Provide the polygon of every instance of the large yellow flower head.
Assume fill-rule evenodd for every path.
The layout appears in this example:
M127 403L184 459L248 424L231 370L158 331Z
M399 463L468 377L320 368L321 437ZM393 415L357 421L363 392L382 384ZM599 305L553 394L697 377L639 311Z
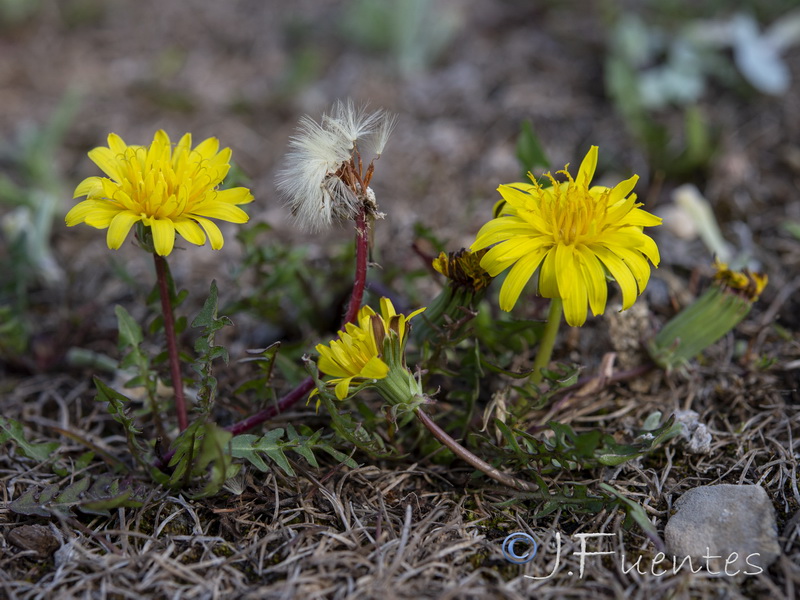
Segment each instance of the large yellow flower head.
M409 328L408 321L425 309L419 309L407 316L397 314L389 298L381 298L381 315L376 314L372 308L365 306L360 309L356 323L347 323L344 331L340 331L338 339L331 341L329 345L319 344L315 347L320 356L318 367L321 372L334 377L328 384L335 385L335 394L340 401L348 396L350 385L354 380L359 383L371 380L381 380L388 376L393 365L404 368L403 353Z
M658 248L653 240L643 233L643 227L661 225L661 219L641 209L632 191L638 179L636 175L610 188L590 185L597 164L598 148L592 145L574 178L564 169L567 181L559 182L549 173L550 186L544 187L532 178L534 184L520 183L501 185L498 189L506 204L499 209L499 216L482 227L471 247L473 251L490 247L480 263L493 278L511 266L501 289L499 300L501 309L511 311L524 287L538 269L538 292L545 297L562 299L567 323L573 326L583 325L587 316L587 302L594 315L603 313L607 300L606 277L609 273L621 288L624 309L629 308L648 283L650 272L648 260L657 266L660 260Z
M219 149L219 140L210 137L192 149L192 134L186 133L173 149L168 134L159 129L149 147L128 145L116 133L108 135L108 147L99 147L89 151L89 156L108 177L88 177L77 186L74 197L87 196L85 200L73 207L66 216L66 224L70 227L83 222L98 229L108 229L107 244L110 249L119 249L134 224L140 222L151 228L156 253L163 256L170 254L174 245L176 232L191 244L204 245L207 235L213 249L220 249L224 242L221 231L211 218L237 223L246 223L249 217L238 205L251 202L254 198L248 189L241 187L224 190L217 189L229 170L230 148Z

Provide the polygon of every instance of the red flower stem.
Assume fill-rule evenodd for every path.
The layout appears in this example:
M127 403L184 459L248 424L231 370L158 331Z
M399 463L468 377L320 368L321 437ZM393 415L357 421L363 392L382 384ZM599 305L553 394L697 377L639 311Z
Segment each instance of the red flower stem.
M187 411L182 380L180 362L176 338L174 318L170 298L166 273L167 265L165 257L153 253L162 308L170 369L174 393L178 424L181 431L185 430L188 426Z
M354 284L346 315L343 320L342 327L347 323L355 321L362 302L366 283L369 248L369 227L365 210L361 210L356 219L356 262ZM306 396L314 387L314 378L308 377L299 384L296 388L280 399L276 405L272 405L245 419L226 428L234 435L239 435L262 424L287 409Z
M357 315L362 303L366 282L368 265L369 243L369 227L366 216L366 212L363 208L356 218L356 266L355 271L354 284L346 315L343 321L342 326L348 323L355 322Z
M511 488L526 492L537 492L541 490L538 485L522 480L502 472L477 456L460 444L434 422L421 408L417 408L415 412L418 418L422 423L433 435L436 439L453 452L457 456L474 468L482 472L491 478Z
M287 394L281 398L278 402L249 417L225 428L235 436L239 435L260 425L287 409L307 395L314 387L314 381L312 377L306 377L300 384Z
M366 213L363 209L356 219L356 264L354 284L346 315L342 325L355 320L362 301L365 287L368 263L369 225L366 217ZM308 377L282 398L274 405L269 406L245 419L225 428L235 436L242 434L266 422L289 408L308 394L314 387L314 381L312 377ZM161 456L157 457L153 464L157 468L162 470L167 467L175 451L170 451Z

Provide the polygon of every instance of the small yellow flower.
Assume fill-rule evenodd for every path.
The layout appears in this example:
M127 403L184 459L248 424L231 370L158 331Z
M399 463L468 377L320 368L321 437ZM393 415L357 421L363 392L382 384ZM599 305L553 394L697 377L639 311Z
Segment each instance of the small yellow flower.
M163 130L158 130L150 147L127 145L116 133L108 135L108 147L99 147L89 151L89 156L109 177L88 177L77 186L74 197L87 196L85 200L73 207L66 216L66 224L70 227L83 222L98 229L108 229L107 244L110 249L119 249L134 224L141 222L151 228L155 250L159 255L166 256L172 252L176 232L192 244L203 245L208 237L214 250L222 248L224 242L220 229L210 218L243 224L250 218L238 205L251 202L254 198L248 189L241 187L224 190L217 189L229 170L230 148L219 149L219 140L210 137L193 148L191 134L185 134L173 149L169 137Z
M355 380L359 382L384 379L389 375L391 359L385 355L385 342L388 337L396 345L401 357L408 330L408 321L425 309L420 309L407 316L397 314L389 298L381 298L381 315L376 314L374 310L367 306L361 308L358 315L357 324L351 323L346 324L345 331L340 331L338 339L331 341L329 345L319 344L315 347L320 356L318 367L321 372L334 377L328 384L335 385L335 394L339 400L347 397L351 383Z
M606 274L610 274L622 290L623 309L629 308L648 283L650 272L648 260L657 266L660 260L658 248L653 240L643 233L643 227L661 225L661 219L641 209L632 191L638 179L636 175L612 187L589 186L597 165L598 147L592 146L583 161L575 179L565 170L560 171L568 180L560 183L549 173L550 187L543 187L531 177L533 184L521 183L501 185L498 189L506 203L498 208L498 217L483 225L471 247L473 251L491 247L480 262L492 278L511 267L501 289L499 300L501 309L511 311L523 288L539 268L538 291L544 297L562 299L567 324L581 326L587 318L587 302L594 315L603 313L607 300Z

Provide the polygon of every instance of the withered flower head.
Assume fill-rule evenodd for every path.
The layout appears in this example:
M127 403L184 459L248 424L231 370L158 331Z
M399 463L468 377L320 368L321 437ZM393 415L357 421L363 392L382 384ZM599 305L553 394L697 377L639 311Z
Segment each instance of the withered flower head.
M485 248L475 252L466 249L462 249L458 251L448 253L442 252L433 262L433 268L446 277L456 286L467 288L473 291L479 291L487 288L493 279L480 264L481 259L486 252Z
M714 281L724 289L730 290L742 296L752 302L756 301L768 283L768 277L766 274L754 273L745 268L740 272L729 269L727 264L716 259L714 265L715 270Z

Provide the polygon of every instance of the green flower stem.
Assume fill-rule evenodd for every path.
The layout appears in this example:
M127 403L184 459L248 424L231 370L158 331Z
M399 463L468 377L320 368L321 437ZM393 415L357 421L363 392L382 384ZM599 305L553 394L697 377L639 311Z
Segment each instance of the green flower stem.
M525 492L538 492L540 487L534 484L503 473L465 448L442 429L419 407L414 411L420 421L434 436L440 442L460 458L471 466L504 485Z
M538 384L542 382L543 378L542 370L549 364L554 346L562 315L562 300L559 298L552 298L549 309L547 321L543 335L534 361L532 379L533 383Z
M167 267L165 257L153 253L164 320L164 326L167 344L168 357L174 393L175 403L179 428L183 432L188 426L188 421L186 403L184 394L179 355L176 338L174 317L170 297L166 273Z

